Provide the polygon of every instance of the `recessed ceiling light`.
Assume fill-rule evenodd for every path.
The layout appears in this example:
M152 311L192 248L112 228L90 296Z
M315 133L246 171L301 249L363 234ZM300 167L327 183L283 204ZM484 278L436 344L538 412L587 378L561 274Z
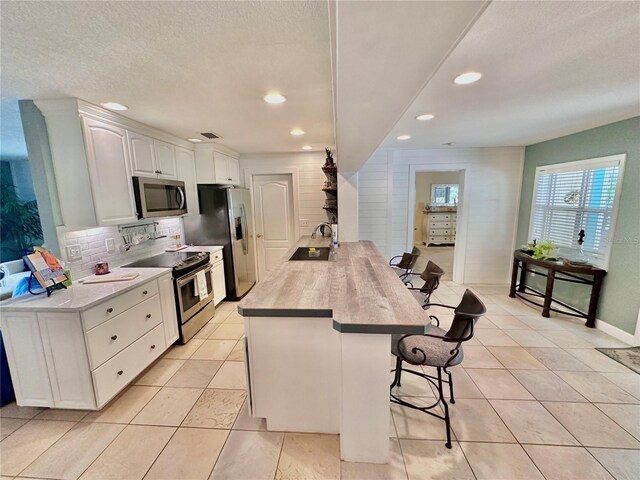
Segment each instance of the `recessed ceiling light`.
M191 142L196 143L202 142L202 140L198 138L188 138L187 140Z
M283 95L276 93L272 93L264 96L264 101L271 104L279 104L284 103L287 99Z
M466 72L454 78L454 83L460 85L464 85L473 83L479 80L482 76L482 74L478 72Z
M313 148L313 147L309 145L306 145L302 147L302 150L312 150Z
M296 136L300 136L304 134L305 132L301 129L297 128L290 131L290 134Z
M122 104L115 102L104 102L106 103L101 103L102 106L107 109L115 111L124 111L128 110L128 107Z
M430 120L434 118L436 116L432 114L422 114L417 116L416 115L416 120L423 121Z
M399 140L407 140L411 138L411 136L409 135L401 135L396 138Z

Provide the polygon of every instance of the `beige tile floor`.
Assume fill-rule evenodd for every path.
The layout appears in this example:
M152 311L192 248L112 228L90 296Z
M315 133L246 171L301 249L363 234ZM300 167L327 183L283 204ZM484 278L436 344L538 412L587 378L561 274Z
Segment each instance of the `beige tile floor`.
M243 322L232 303L222 303L214 318L186 346L175 346L101 412L70 411L23 408L11 404L0 409L0 480L17 478L46 479L164 479L303 480L307 479L414 480L440 479L463 480L560 479L640 479L640 376L597 352L593 346L625 346L599 331L587 330L580 322L558 316L544 320L534 309L506 296L506 286L474 287L491 312L478 322L477 335L466 347L463 365L452 369L457 402L450 407L454 440L452 450L444 448L444 423L422 413L395 405L391 406L390 440L391 462L386 465L344 463L339 460L339 436L265 431L265 421L248 417L242 350ZM434 392L417 377L406 374L398 394L412 398L413 403L433 401ZM450 303L460 298L465 288L445 280L433 297L434 302ZM432 309L446 327L452 319L447 310Z

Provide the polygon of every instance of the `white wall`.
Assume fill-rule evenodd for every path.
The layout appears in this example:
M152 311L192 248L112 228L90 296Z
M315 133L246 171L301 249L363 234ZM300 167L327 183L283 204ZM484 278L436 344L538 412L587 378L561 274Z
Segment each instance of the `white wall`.
M416 188L415 204L414 237L414 243L419 244L422 242L423 231L422 226L425 214L423 212L425 205L430 203L431 199L431 186L434 184L460 184L460 171L454 171L452 172L418 172L416 175L416 180L415 184Z
M322 190L326 178L321 169L325 161L325 152L312 152L307 153L257 154L245 154L240 156L241 181L245 182L245 170L250 169L261 169L259 173L278 173L278 169L284 168L297 169L299 182L298 195L294 190L294 202L299 216L295 220L300 227L300 236L310 235L315 226L328 220L327 213L322 209L326 195ZM308 220L308 226L300 226L300 220Z
M464 224L459 232L466 235L467 241L463 254L465 259L462 271L462 281L466 283L508 283L517 221L522 171L523 148L517 147L491 148L400 150L378 149L359 172L359 216L360 238L374 241L380 250L388 257L402 253L407 248L409 214L413 218L413 205L409 206L410 169L466 170L464 189L461 197Z

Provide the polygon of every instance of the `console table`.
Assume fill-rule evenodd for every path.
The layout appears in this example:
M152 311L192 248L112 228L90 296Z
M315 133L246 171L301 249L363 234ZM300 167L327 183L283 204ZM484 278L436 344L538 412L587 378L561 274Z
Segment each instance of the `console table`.
M607 272L600 268L584 265L566 265L560 261L536 260L530 255L519 250L515 250L514 255L511 283L509 296L513 298L518 297L532 304L542 307L542 317L550 317L550 310L572 316L586 319L585 325L591 328L595 327L596 312L603 278ZM553 289L555 280L572 283L591 285L591 292L589 306L586 313L574 307L553 298ZM526 285L526 272L528 272L547 277L545 292L543 294ZM542 304L524 296L528 289L528 294L545 299ZM559 310L551 307L552 300L561 305L567 310ZM547 274L533 270L529 266L537 266L547 270ZM517 274L520 269L519 283Z

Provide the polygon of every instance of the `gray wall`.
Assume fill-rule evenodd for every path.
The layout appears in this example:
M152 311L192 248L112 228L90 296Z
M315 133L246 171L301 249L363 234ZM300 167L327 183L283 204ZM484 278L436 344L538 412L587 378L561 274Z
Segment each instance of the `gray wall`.
M517 246L527 242L536 167L540 166L611 155L627 153L619 207L608 270L601 295L597 318L617 327L630 334L634 333L640 305L640 116L630 119L526 147L517 236ZM570 304L585 310L588 300L588 287L569 284L558 285L557 292L560 298ZM534 284L541 285L540 279L532 279Z

